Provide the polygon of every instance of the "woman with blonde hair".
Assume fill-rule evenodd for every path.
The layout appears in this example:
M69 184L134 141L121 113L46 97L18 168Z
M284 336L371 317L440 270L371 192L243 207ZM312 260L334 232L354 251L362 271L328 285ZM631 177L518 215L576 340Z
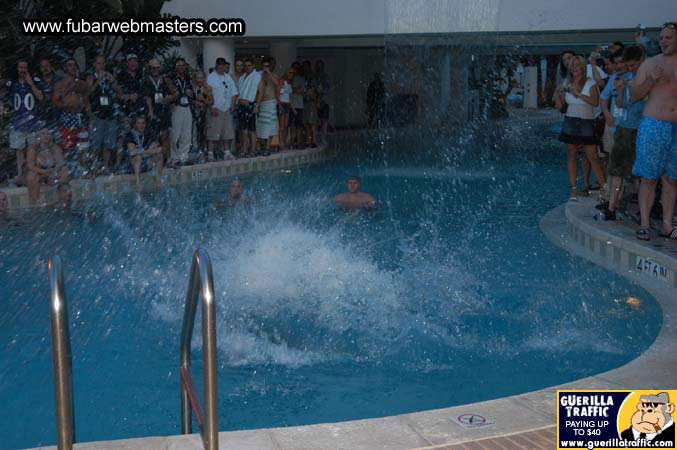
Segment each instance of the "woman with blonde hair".
M567 144L567 158L568 172L571 188L570 200L577 200L578 191L577 186L577 148L582 145L586 156L590 162L594 173L601 185L606 183L605 176L597 152L598 139L595 133L595 107L599 105L599 90L594 79L588 78L586 74L586 64L584 58L580 56L574 56L569 61L567 78L563 85L558 87L555 99L557 108L565 113L559 140ZM606 194L603 186L600 190L601 195Z

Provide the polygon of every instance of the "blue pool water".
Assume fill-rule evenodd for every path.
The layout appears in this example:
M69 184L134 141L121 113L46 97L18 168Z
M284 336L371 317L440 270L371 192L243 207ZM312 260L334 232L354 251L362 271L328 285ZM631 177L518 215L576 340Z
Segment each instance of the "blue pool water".
M503 139L492 147L455 147L439 140L427 148L384 159L367 158L364 152L348 153L333 162L245 177L244 183L253 203L249 210L219 208L211 202L225 193L227 181L171 188L161 192L96 198L86 205L86 215L45 212L23 219L0 235L0 409L3 419L1 448L55 444L46 260L53 254L62 255L69 303L74 377L76 439L84 441L179 433L179 337L191 254L198 245L211 254L217 295L220 430L296 425L390 415L496 398L554 385L617 367L636 357L654 341L662 320L660 308L645 290L551 245L537 228L542 215L567 199L565 157L551 130L525 129L518 139ZM342 188L345 175L361 174L363 188L385 202L380 211L350 215L336 210L329 199ZM198 381L201 368L198 319L192 356ZM625 303L630 295L641 300L639 308Z

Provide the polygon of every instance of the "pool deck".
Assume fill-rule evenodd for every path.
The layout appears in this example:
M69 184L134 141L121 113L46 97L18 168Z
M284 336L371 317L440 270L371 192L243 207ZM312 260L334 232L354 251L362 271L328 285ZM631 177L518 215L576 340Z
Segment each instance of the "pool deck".
M221 179L253 172L280 169L330 159L335 156L334 150L322 146L314 149L294 150L274 153L266 157L262 156L215 162L185 166L174 169L167 169L163 170L162 186L176 185L193 182L200 182L215 179ZM89 198L100 193L109 194L129 192L135 192L134 174L123 174L112 176L99 176L94 179L75 179L71 181L72 196L73 202ZM41 207L57 203L57 193L55 187L41 186L40 199L36 205L30 205L27 187L6 187L0 188L0 192L7 194L10 212L31 207ZM152 190L154 178L151 172L141 174L142 190Z
M380 418L304 426L227 432L218 433L220 449L265 450L312 450L435 449L439 450L484 449L551 449L556 447L555 413L555 393L557 389L674 389L677 371L677 354L674 350L677 339L677 243L655 238L648 243L636 241L633 228L627 224L598 222L594 220L594 202L591 198L576 202L569 202L545 214L540 223L541 230L555 245L617 273L642 286L657 300L663 310L663 324L654 343L636 359L617 369L561 385L500 399L440 409ZM154 437L75 444L76 449L201 449L202 445L198 434L180 436ZM469 429L463 428L451 419L467 414L484 416L490 425ZM651 260L663 266L664 277L638 271L636 262L638 257ZM450 381L449 388L456 389L463 383L473 380Z

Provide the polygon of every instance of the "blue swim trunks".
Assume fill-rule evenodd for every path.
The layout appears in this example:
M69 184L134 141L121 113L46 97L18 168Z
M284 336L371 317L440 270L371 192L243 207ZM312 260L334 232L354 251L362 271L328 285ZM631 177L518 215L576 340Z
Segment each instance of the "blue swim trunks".
M636 158L632 173L643 178L652 179L658 179L666 174L669 178L677 179L677 122L669 122L647 117L642 117L640 124L637 137Z

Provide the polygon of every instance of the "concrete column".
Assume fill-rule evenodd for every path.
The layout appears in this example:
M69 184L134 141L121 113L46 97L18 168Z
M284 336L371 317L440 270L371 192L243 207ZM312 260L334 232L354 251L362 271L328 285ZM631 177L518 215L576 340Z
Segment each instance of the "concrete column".
M225 58L231 65L231 74L234 70L234 55L235 57L234 40L230 37L211 37L203 39L203 69L208 75L210 67L214 69L216 58L221 57Z
M477 108L477 105L470 103L471 98L469 94L469 90L468 81L470 57L457 47L453 47L450 51L450 90L448 105L448 118L450 122L457 123L464 123L471 119L469 116L472 108Z
M297 59L296 45L291 41L275 41L270 43L270 54L276 61L276 67L275 72L280 75L291 66L291 64Z
M538 96L537 81L539 68L535 66L526 66L524 70L523 87L524 85L523 104L523 108L538 108Z
M442 57L440 61L440 76L439 95L438 99L439 103L439 108L437 116L437 120L445 120L448 116L450 102L451 82L451 57L449 49L445 49Z
M197 68L197 56L201 51L202 44L199 38L180 38L180 44L179 51L185 60L186 60L187 64L194 68Z

